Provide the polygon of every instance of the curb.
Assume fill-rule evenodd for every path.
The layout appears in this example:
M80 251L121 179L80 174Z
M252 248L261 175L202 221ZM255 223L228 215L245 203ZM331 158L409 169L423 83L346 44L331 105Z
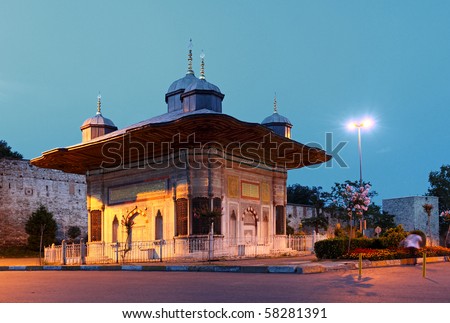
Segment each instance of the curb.
M328 264L313 263L294 266L289 265L257 266L238 266L216 265L115 265L55 265L33 266L0 266L0 271L96 271L154 271L177 272L219 272L242 273L267 273L290 274L312 274L328 272L334 272L354 270L358 269L358 262L354 261ZM371 268L410 265L414 263L412 259L396 259L394 260L372 261L364 260L362 264L362 268ZM426 263L446 262L450 261L449 257L428 257ZM422 258L417 258L417 264L422 264Z

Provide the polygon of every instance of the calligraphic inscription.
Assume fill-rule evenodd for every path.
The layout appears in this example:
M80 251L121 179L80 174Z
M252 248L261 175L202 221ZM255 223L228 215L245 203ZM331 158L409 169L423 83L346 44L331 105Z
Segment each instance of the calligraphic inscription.
M239 178L236 176L228 176L228 197L233 198L238 198L239 196Z
M270 203L271 192L270 191L270 184L268 183L263 182L261 185L261 189L262 201L264 203Z
M166 194L167 185L166 180L160 180L158 181L144 182L116 187L109 189L109 204L115 204L120 203L140 200L156 196Z
M256 199L260 199L260 186L258 183L254 183L243 181L241 183L241 194L242 198Z

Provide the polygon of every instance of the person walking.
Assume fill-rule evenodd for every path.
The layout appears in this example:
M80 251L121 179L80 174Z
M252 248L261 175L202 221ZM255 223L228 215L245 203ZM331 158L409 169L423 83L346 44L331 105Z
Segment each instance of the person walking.
M416 234L410 234L405 238L404 242L404 246L409 250L410 258L411 256L414 260L413 265L417 265L417 257L418 251L422 242L422 238L420 235Z

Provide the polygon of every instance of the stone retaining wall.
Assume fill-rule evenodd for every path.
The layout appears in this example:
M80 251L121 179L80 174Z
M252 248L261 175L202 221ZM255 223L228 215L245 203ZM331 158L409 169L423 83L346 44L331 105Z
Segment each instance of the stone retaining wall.
M40 168L31 165L28 160L16 160L2 158L0 162L0 246L23 245L27 243L28 236L24 228L29 216L42 204L53 214L58 226L57 239L65 239L68 226L78 226L82 232L82 238L87 234L86 183L85 176L65 173L60 171Z

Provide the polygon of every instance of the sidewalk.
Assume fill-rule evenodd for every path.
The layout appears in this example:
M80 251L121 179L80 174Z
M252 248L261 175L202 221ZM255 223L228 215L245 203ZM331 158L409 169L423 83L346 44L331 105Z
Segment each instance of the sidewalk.
M307 274L330 272L353 270L357 270L359 265L357 260L318 260L313 254L283 257L242 259L214 261L179 262L169 261L163 262L113 264L73 265L39 265L39 258L0 258L0 271L17 271L42 270L47 271L52 270L75 271L73 270L93 271L175 271L210 272L266 273L284 273ZM364 260L362 263L362 268L370 268L391 266L410 265L412 264L413 259L399 259L395 260L373 261ZM427 263L449 261L448 257L434 257L432 258L427 258ZM422 258L417 259L418 264L422 264Z

